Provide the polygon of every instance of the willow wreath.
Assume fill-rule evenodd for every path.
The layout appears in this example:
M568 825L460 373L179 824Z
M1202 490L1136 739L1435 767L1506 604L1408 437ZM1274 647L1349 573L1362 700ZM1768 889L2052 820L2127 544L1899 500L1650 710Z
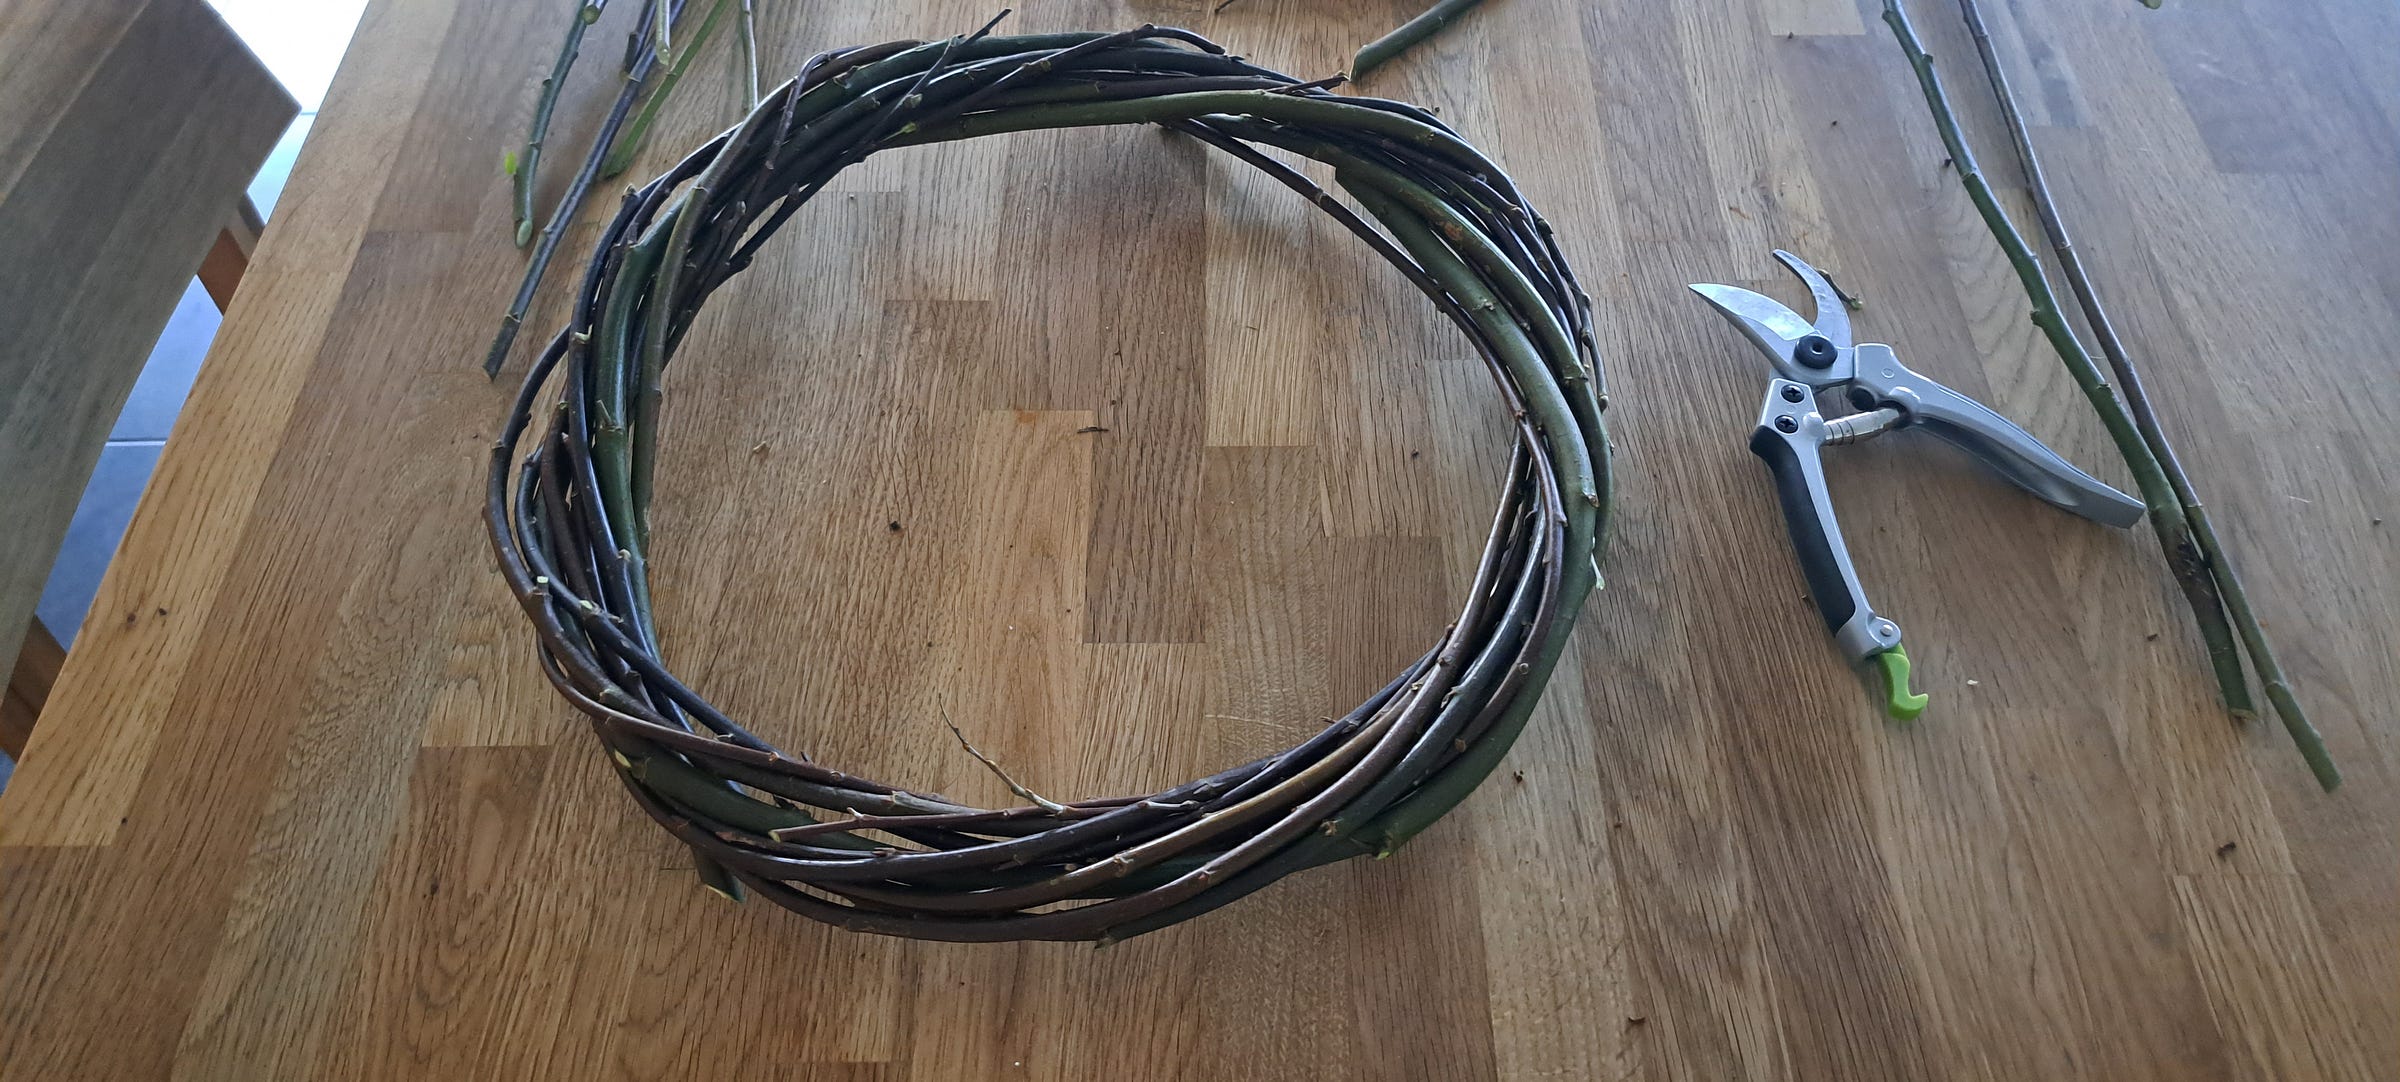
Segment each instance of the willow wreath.
M940 940L1120 940L1210 911L1297 870L1357 855L1386 855L1465 798L1517 738L1598 575L1596 555L1608 504L1607 443L1590 307L1546 225L1498 168L1427 111L1399 102L1331 94L1339 79L1306 82L1249 64L1190 31L1149 26L1121 32L990 37L989 26L969 37L864 46L819 54L740 122L625 199L590 259L569 319L530 368L490 455L487 521L501 570L536 630L542 665L560 694L586 715L638 805L695 852L703 883L738 900L745 887L803 915L859 931ZM679 680L660 658L645 561L662 377L701 305L839 171L879 150L1025 129L1156 123L1207 142L1277 179L1349 229L1423 291L1484 357L1515 426L1515 442L1488 542L1460 613L1430 649L1357 707L1290 749L1152 794L1055 803L1011 782L1025 805L987 810L851 775L775 749ZM1262 146L1324 162L1381 231ZM517 456L555 375L558 396L530 450Z

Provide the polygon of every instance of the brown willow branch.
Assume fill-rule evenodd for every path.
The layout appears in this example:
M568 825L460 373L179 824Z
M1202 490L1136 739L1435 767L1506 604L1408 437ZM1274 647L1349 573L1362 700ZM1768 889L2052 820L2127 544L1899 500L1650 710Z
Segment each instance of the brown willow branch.
M1352 80L1363 79L1369 72L1400 55L1438 32L1479 4L1482 0L1443 0L1389 33L1359 49L1354 57L1350 73Z
M2059 211L2040 158L1977 0L1959 0L1962 17L1974 42L2020 160L2043 229L2057 257L2060 269L2119 385L2128 414L2155 457L2188 522L2198 558L2230 613L2236 630L2273 707L2321 783L2328 791L2339 784L2339 773L2325 751L2321 739L2293 695L2242 584L2224 550L2204 506L2163 429L2133 359L2106 308Z

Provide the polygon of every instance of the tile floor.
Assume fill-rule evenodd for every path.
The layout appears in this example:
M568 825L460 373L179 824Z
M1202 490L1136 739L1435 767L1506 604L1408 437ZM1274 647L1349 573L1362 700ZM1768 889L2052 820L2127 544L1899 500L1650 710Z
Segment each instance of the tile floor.
M220 322L218 311L195 280L189 287L147 361L83 495L37 607L37 616L64 642L72 642L167 439ZM272 209L283 188L367 0L209 0L218 11L300 103L302 110L253 180L248 193L272 226ZM0 754L0 785L4 785L12 764Z

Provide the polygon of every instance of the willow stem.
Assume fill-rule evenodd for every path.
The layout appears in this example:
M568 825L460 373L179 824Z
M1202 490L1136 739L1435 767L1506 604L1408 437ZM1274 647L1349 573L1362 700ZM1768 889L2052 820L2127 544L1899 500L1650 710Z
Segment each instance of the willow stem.
M755 13L753 0L740 0L739 22L737 26L740 66L740 79L745 91L745 112L755 110L762 99L755 25Z
M603 159L656 66L657 53L645 52L626 73L619 97L604 121L581 168L551 213L518 290L487 354L484 367L487 376L495 376L507 359L528 310L567 227L578 214L598 176ZM680 7L669 0L657 0L662 7Z
M2196 557L2226 609L2275 710L2325 789L2339 785L2339 774L2326 753L2321 738L2294 699L2246 593L2185 470L2163 430L2134 361L2115 326L2059 212L2044 169L1977 0L1960 0L1961 14L1973 40L2017 151L2042 227L2056 255L2061 271L2120 388L2129 414L2157 460L2187 520ZM2231 704L2239 714L2247 703ZM2212 659L2219 652L2211 643Z
M1442 0L1437 4L1389 33L1359 49L1353 60L1350 75L1353 80L1363 79L1368 73L1437 33L1478 4L1482 0Z
M598 19L606 0L582 0L578 5L577 17L571 21L552 71L543 81L529 129L528 137L512 176L515 211L515 244L521 248L529 244L533 234L533 200L536 171L561 88L578 56L586 28Z
M2211 541L2200 541L2198 535L2206 525L2204 511L2158 421L2139 373L2099 298L2052 197L2041 162L1976 0L1960 0L1962 16L1974 41L2016 151L2043 230L2059 261L2060 269L2106 359L2139 436L2155 458L2185 519L2190 547L2168 554L2192 604L2222 612L2224 585L2213 569L2224 566ZM2201 628L2222 688L2240 687L2240 696L2227 695L2227 707L2239 718L2255 717L2234 634L2227 628L2205 624Z
M1900 0L1885 0L1884 16L1915 73L1938 131L1968 194L2010 262L2032 306L2032 317L2095 409L2139 485L2154 530L2209 648L2222 696L2236 715L2255 712L2237 654L2228 662L2224 646L2235 641L2218 588L2177 491L2141 429L2061 313L2037 256L1997 200L1962 134L1934 68L1933 58L1925 52ZM2269 696L2322 786L2331 789L2340 779L2318 735L2300 714L2279 672L2269 680ZM2247 610L2246 596L2235 607Z
M635 28L628 32L626 45L621 71L629 74L648 46L650 34L654 24L654 7L663 0L645 0L644 5L637 14Z
M733 0L716 0L690 38L683 52L677 56L651 92L638 115L610 152L601 172L602 178L613 178L628 169L646 141L673 90L705 46L721 18L733 4Z

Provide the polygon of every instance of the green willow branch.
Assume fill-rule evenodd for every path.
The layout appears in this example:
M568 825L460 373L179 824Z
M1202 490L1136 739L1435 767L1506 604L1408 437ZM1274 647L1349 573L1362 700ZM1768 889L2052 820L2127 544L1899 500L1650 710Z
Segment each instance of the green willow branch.
M613 148L605 161L601 174L603 178L614 178L628 169L646 142L671 93L703 49L720 20L733 5L734 0L715 0L683 51L660 78L636 117Z
M508 358L520 328L567 227L580 211L598 177L603 160L657 67L657 52L649 49L637 49L638 54L625 72L619 95L596 135L583 164L552 211L509 308L486 355L484 367L487 376L495 376ZM655 0L656 4L673 12L681 10L681 0Z
M1359 49L1353 58L1350 75L1353 80L1362 79L1370 72L1429 38L1478 5L1482 0L1441 0L1437 4L1380 38Z
M1944 143L1988 228L2006 253L2033 307L2033 318L2092 401L2136 478L2169 567L2193 614L2225 706L2239 720L2257 716L2236 634L2228 621L2219 585L2193 537L2184 500L2178 494L2156 449L2157 444L2120 402L2063 316L2037 257L1993 196L1972 152L1966 145L1933 69L1933 59L1920 48L1899 0L1886 0L1885 20L1894 27L1917 72Z
M753 0L740 0L739 22L737 28L739 55L738 77L745 94L743 99L745 111L755 110L761 99L762 93L755 24L756 18Z
M2197 557L2229 612L2235 628L2273 708L2308 761L2320 784L2329 790L2339 783L2339 775L2314 727L2298 703L2205 508L2163 429L2134 361L2107 310L2058 209L2039 154L1977 0L1960 0L1961 14L1973 40L2023 168L2039 220L2057 258L2061 272L2115 378L2138 431L2155 456L2188 522Z
M560 91L577 57L587 28L599 18L607 0L585 0L579 3L577 17L571 21L553 70L544 80L537 100L526 143L511 170L515 211L515 244L521 248L529 244L533 234L533 200L536 172Z
M1924 50L1900 0L1885 0L1884 17L1916 76L1941 139L1971 200L2010 262L2032 307L2032 317L2094 408L2137 482L2158 540L2192 610L2214 662L2224 657L2219 646L2235 639L2224 609L2218 603L2218 582L2198 554L2190 521L2159 459L2117 393L2064 318L2036 254L1999 203L1966 142L1934 68L1933 58ZM2269 696L2321 786L2329 790L2339 785L2339 775L2315 730L2298 711L2288 689L2269 686ZM2254 712L2237 655L2230 666L2215 664L2220 688L2230 709ZM2237 606L2247 609L2246 597Z

